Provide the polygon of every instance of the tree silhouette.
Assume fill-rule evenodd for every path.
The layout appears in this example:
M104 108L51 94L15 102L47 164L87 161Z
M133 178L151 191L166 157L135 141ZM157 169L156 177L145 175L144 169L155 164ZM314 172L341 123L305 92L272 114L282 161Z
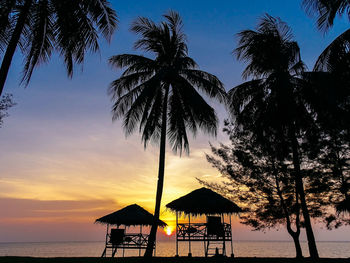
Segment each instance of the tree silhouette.
M215 136L218 122L214 109L201 97L197 90L201 91L209 97L217 99L222 103L225 98L225 92L222 84L217 77L206 72L199 70L195 61L189 57L182 21L178 13L172 11L162 16L166 19L159 24L141 16L131 25L131 31L142 36L135 43L135 48L150 52L154 55L154 59L138 55L128 54L117 55L110 58L109 63L118 68L127 68L121 77L111 83L109 91L113 101L113 119L123 118L125 133L129 134L133 133L139 124L139 130L142 134L142 140L146 148L149 141L160 142L159 165L156 199L154 214L155 221L152 227L145 256L152 256L153 246L156 238L157 224L159 217L163 187L166 143L167 136L174 152L189 152L189 145L187 132L191 131L194 135L200 129Z
M6 118L9 114L8 113L8 109L9 109L17 104L14 102L11 94L6 94L1 97L0 98L0 128L2 127L5 116Z
M313 145L313 149L309 149L309 154L315 156L317 161L320 165L323 176L333 176L333 187L332 191L333 195L330 201L340 212L350 211L349 203L350 187L349 181L350 177L350 124L348 120L350 113L350 91L349 64L347 59L343 57L334 58L329 61L330 65L326 71L309 72L304 74L304 78L308 83L309 88L307 95L308 99L316 113L315 118L320 128L320 134L317 145Z
M295 190L295 181L290 166L285 162L281 162L274 151L267 152L258 147L248 134L241 133L237 135L229 122L225 122L225 127L224 131L229 135L231 144L222 144L218 147L211 146L212 153L206 156L208 161L214 168L218 169L223 176L223 183L209 183L198 179L201 183L225 195L234 201L242 204L243 208L243 212L240 216L241 223L245 224L251 227L255 230L262 231L280 226L285 227L290 235L293 239L296 251L296 258L303 258L299 239L301 227L300 208L299 196Z
M87 51L97 52L99 48L98 40L100 32L109 41L117 25L117 17L115 11L111 8L108 0L2 0L0 4L0 52L4 52L0 72L0 95L2 94L5 83L12 59L18 46L24 55L24 67L22 81L27 85L32 75L34 68L42 63L48 62L53 52L56 51L63 57L67 70L68 76L72 77L75 63L79 64L83 63Z
M301 59L298 44L294 41L290 28L278 18L274 18L266 14L261 20L256 30L246 30L238 33L239 43L234 52L238 60L249 63L243 73L244 78L252 77L252 79L236 87L229 91L230 108L234 116L237 130L243 129L252 134L252 140L262 147L272 143L277 144L279 150L280 158L286 158L291 155L293 162L293 173L295 180L296 191L298 192L308 240L310 256L318 259L318 253L310 219L309 211L306 200L301 169L300 142L301 136L307 136L318 129L314 124L314 118L303 96L304 80L298 77L304 70L304 65Z
M321 163L330 167L336 181L341 184L336 189L344 195L344 200L336 204L337 211L350 211L349 201L349 196L350 188L348 183L349 177L347 170L349 169L348 154L350 143L350 128L348 120L350 111L350 105L349 101L350 95L350 55L349 51L350 45L350 28L335 39L321 54L316 62L313 73L308 74L307 78L310 82L310 86L314 86L315 88L309 90L318 92L311 94L310 98L314 98L312 102L317 108L317 118L323 132L321 145L322 153L319 157ZM303 4L307 11L311 16L316 14L317 20L318 28L325 33L332 27L336 16L346 16L349 21L350 17L350 2L345 0L339 0L335 1L327 0L304 0Z
M296 251L296 258L302 258L302 252L299 239L301 229L304 224L301 214L300 199L296 190L292 157L282 158L277 144L267 141L267 146L259 147L251 137L251 133L243 131L238 133L233 123L226 121L224 131L229 135L230 143L221 144L217 147L211 146L211 153L207 155L207 161L223 175L222 183L214 183L198 180L207 186L223 194L235 202L242 203L243 212L240 216L240 221L258 231L264 231L271 228L284 227L293 239ZM328 228L340 226L342 222L332 213L330 200L337 199L334 189L338 186L328 166L321 165L316 161L309 159L306 154L302 154L303 158L301 167L307 202L311 217L327 225Z

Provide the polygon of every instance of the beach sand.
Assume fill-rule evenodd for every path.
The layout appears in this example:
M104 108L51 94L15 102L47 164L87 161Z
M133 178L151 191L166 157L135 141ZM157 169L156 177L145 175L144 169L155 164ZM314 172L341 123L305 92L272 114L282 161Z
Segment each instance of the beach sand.
M345 259L323 258L316 261L312 260L308 258L303 259L287 258L216 258L214 257L210 258L192 257L194 258L182 257L156 257L152 258L152 262L161 263L200 263L225 263L227 262L242 263L307 263L319 262L326 263L350 263L350 259ZM47 258L25 257L0 257L0 263L113 263L139 263L149 261L142 258L133 257L127 258L62 258Z

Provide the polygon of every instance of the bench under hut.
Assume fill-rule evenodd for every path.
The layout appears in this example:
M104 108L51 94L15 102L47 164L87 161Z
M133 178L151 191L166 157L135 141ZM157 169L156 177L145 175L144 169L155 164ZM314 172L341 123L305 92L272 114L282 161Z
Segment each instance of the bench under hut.
M210 255L226 255L226 242L230 242L231 246L231 257L234 257L232 239L231 216L233 214L237 214L242 211L236 204L212 190L203 187L194 191L171 202L166 205L167 208L176 213L176 256L178 256L178 242L188 242L189 248L188 257L192 256L191 249L191 242L203 242L205 255L207 257ZM200 216L206 216L206 223L191 223L191 216L195 217ZM179 215L183 215L188 216L188 223L179 223L178 220ZM225 222L225 215L229 218L229 222Z
M95 223L106 224L107 226L106 236L105 243L105 247L101 257L107 257L108 252L110 251L113 258L118 250L122 250L122 254L124 257L124 249L135 249L139 250L139 257L141 254L141 250L147 248L147 246L149 235L142 232L142 226L152 226L154 218L153 215L143 208L136 204L133 204L114 212L104 216L98 219L96 219ZM126 227L139 226L139 233L126 233ZM159 219L158 225L161 227L165 227L167 224Z

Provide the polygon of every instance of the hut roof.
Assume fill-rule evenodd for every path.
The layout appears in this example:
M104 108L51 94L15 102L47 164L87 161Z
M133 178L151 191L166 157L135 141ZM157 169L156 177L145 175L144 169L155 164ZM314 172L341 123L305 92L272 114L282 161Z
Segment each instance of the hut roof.
M213 191L207 188L203 187L194 191L171 202L166 205L168 209L186 214L196 215L211 214L229 214L238 213L242 211L236 204Z
M143 208L136 204L134 204L123 208L117 211L102 217L98 219L96 219L95 223L118 225L132 226L139 225L148 226L152 225L154 216ZM158 225L162 227L164 227L168 224L160 220L159 221Z

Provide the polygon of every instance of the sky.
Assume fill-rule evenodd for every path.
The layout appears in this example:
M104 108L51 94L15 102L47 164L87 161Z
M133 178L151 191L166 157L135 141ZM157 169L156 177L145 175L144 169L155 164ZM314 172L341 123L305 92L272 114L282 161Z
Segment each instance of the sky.
M145 150L138 134L125 137L120 121L112 122L111 103L106 91L109 83L120 76L121 71L117 71L108 66L107 61L110 56L125 53L146 54L133 49L133 43L137 38L129 29L131 22L140 15L159 21L164 13L171 9L179 12L183 19L185 32L188 37L189 54L199 64L200 68L218 76L228 90L242 82L241 74L245 65L233 59L231 53L237 44L235 34L241 30L254 28L259 18L266 13L279 17L289 24L301 48L302 59L311 70L318 55L333 39L347 28L349 24L346 20L337 20L334 27L326 34L317 31L314 20L302 10L300 1L260 0L185 1L181 0L144 1L140 0L111 0L120 20L119 26L110 45L101 39L101 50L99 54L87 54L84 66L76 69L73 79L68 79L60 56L54 55L49 63L41 66L35 71L29 86L25 88L19 85L22 63L21 54L17 53L13 61L5 88L5 93L12 93L17 104L11 111L0 132L0 242L37 241L104 240L104 227L94 224L95 219L133 203L137 203L152 212L154 205L158 164L158 145L150 145ZM166 160L165 180L162 204L161 219L174 226L174 215L164 209L165 204L201 186L195 178L220 181L220 174L205 160L205 153L209 153L209 142L216 144L229 141L222 132L222 122L226 115L223 107L212 103L221 119L217 139L200 134L190 141L190 156L176 156L168 148ZM239 224L239 218L234 218L234 240L290 240L283 227L279 231L253 232L248 228ZM349 240L350 232L349 227L329 232L319 225L315 225L316 240Z

